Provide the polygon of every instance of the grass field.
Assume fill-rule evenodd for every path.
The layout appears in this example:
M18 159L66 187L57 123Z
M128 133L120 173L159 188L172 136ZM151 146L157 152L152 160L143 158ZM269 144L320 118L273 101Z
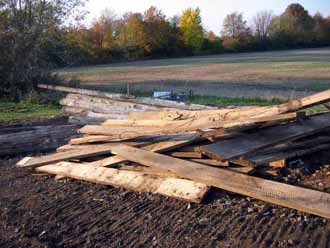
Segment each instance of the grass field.
M62 114L61 106L57 105L47 105L37 104L25 102L16 103L12 102L0 102L0 121L18 120L23 119L28 119L36 117L45 116L54 116Z
M311 49L284 51L253 53L227 54L223 55L194 57L174 59L152 60L84 67L62 69L57 72L69 79L73 77L81 80L82 86L118 92L125 91L128 82L132 92L151 92L155 90L170 90L176 92L186 92L192 89L196 95L239 97L291 98L301 96L312 92L330 88L330 48L321 48L319 49Z

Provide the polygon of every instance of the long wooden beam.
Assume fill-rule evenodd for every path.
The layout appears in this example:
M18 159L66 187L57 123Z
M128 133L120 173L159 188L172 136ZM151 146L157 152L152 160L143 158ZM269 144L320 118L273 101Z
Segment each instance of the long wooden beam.
M116 144L104 144L106 145L102 145L95 147L83 149L71 151L63 152L56 153L40 157L33 157L35 158L29 157L25 158L18 162L17 165L19 167L35 167L58 162L67 160L72 159L83 158L111 153L111 147L116 146Z
M128 95L108 93L94 90L81 89L62 86L49 85L43 84L38 84L38 88L51 90L55 90L65 92L84 95L96 97L107 98L115 100L128 102L132 102L140 104L162 107L180 109L191 110L210 109L214 109L214 107L210 107L196 104L189 104L167 100L153 98L145 97L136 97Z
M209 167L196 163L178 159L144 150L123 145L113 147L112 151L129 160L140 164L157 168L163 170L168 170L183 178L185 178L233 192L256 198L268 202L295 209L327 218L330 218L330 194L276 182L253 177L223 169Z
M200 129L213 128L225 128L242 127L251 125L255 125L256 123L273 122L280 122L296 118L296 113L290 113L288 114L284 114L273 116L264 117L233 120L229 120L223 121L221 117L217 118L209 117L205 117L198 119L185 120L173 121L166 121L162 124L157 126L142 126L137 124L133 124L128 121L128 125L99 126L97 125L88 125L79 130L82 134L97 135L108 135L118 139L129 139L142 136L155 135L159 135L179 133L185 133L195 131ZM120 123L124 123L126 121L121 119Z
M206 185L201 183L197 183L190 180L176 178L174 177L168 177L158 176L152 173L148 173L136 171L132 171L98 167L87 164L81 164L62 162L63 163L46 165L35 169L39 172L53 174L91 182L98 183L140 192L151 192L192 202L200 203L210 188Z
M156 152L164 152L174 150L183 146L188 145L197 140L197 138L193 136L190 138L185 139L187 140L165 141L147 145L142 147L145 150ZM121 156L118 155L107 158L94 162L90 163L91 165L99 167L103 167L112 165L127 161L127 159Z
M292 100L287 103L282 104L273 106L257 107L247 107L232 109L207 110L195 111L185 111L181 110L171 111L144 112L138 113L129 113L129 119L136 120L174 120L194 118L199 118L207 116L222 116L228 119L234 119L248 117L262 117L281 114L290 112L294 112L304 108L330 101L330 90L326 90L300 99Z

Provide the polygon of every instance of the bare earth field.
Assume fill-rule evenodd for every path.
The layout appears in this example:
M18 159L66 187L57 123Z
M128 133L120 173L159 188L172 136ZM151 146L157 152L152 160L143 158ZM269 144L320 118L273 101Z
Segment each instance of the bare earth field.
M318 49L311 49L254 53L232 54L183 58L175 59L153 60L85 67L71 68L60 70L60 74L68 78L75 77L83 81L81 86L106 89L112 91L122 91L126 89L126 84L130 83L132 91L149 92L156 90L171 90L175 92L186 92L192 89L196 95L255 97L258 96L284 98L301 96L311 92L325 89L330 87L330 48L320 48Z

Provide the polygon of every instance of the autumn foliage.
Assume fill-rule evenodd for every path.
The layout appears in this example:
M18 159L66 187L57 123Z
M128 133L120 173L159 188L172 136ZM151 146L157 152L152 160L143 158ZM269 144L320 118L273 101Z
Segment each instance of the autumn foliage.
M76 22L68 23L68 18L83 4L84 0L31 0L13 1L0 1L0 78L4 86L0 90L0 96L14 93L15 97L19 97L25 93L31 91L33 82L44 81L48 78L47 73L55 67L73 66L152 58L160 58L177 57L191 55L216 54L227 52L239 52L326 46L330 45L330 17L325 17L318 13L313 16L300 4L290 4L282 14L276 16L270 11L260 11L253 19L252 23L248 23L245 19L243 13L233 12L224 17L221 34L205 30L202 21L200 8L189 8L183 11L180 16L168 17L160 10L152 6L143 13L127 13L119 17L109 10L105 10L100 17L96 19L89 25Z

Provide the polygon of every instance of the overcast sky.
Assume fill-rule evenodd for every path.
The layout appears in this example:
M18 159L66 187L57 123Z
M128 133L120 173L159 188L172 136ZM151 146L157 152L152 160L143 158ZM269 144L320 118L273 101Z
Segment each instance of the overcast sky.
M189 7L200 7L201 11L203 25L206 30L211 30L217 33L219 33L222 27L222 22L226 14L236 11L243 12L246 20L250 21L256 12L263 10L271 10L276 14L281 14L290 3L300 3L312 14L318 11L325 15L330 15L330 0L305 0L301 1L277 0L89 0L87 7L90 13L86 18L86 22L89 23L96 17L106 8L110 9L120 16L126 12L143 12L151 6L155 6L163 11L164 14L168 17L181 14L183 10Z

